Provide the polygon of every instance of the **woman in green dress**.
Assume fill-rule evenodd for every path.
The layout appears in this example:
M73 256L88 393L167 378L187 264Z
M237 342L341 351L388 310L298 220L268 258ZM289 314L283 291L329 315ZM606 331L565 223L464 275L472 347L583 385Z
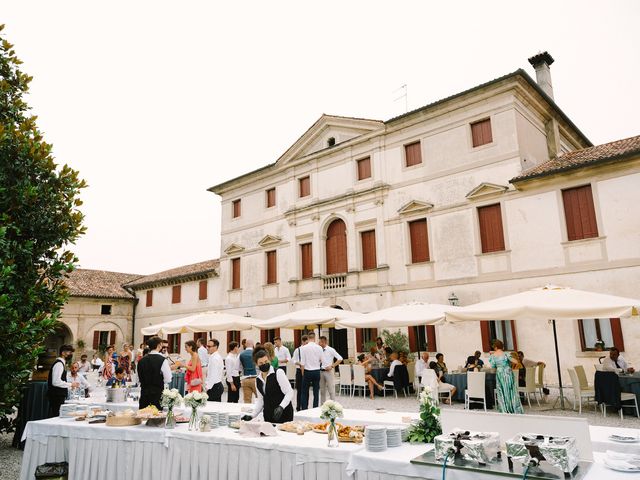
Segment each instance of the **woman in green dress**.
M521 414L524 412L519 396L511 364L514 360L512 356L503 350L504 346L502 341L496 339L493 344L494 350L489 359L489 363L496 371L497 408L500 413Z

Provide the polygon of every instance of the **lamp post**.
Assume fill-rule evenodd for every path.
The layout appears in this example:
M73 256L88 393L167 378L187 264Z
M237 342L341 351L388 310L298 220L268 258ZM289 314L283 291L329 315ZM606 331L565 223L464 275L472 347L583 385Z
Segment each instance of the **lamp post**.
M454 292L451 292L448 297L449 304L452 306L458 306L459 304L459 299Z

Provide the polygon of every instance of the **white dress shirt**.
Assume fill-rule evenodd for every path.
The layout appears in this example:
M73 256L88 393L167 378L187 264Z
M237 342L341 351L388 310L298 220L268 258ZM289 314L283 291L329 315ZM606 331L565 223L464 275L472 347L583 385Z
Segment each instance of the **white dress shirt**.
M98 373L102 373L102 370L104 366L104 364L103 360L98 357L91 361L91 364L98 367Z
M295 349L292 357L292 361L296 364L296 369L299 369L300 367L299 362L300 364L300 348L302 347L299 347Z
M223 359L217 351L209 356L208 363L206 382L206 390L211 389L215 384L223 382L223 374L224 366Z
M71 380L71 382L77 382L79 383L79 387L82 388L89 390L90 389L90 385L82 373L78 373L75 377L69 372L67 374L67 378Z
M609 357L604 358L603 363L604 370L612 371L622 369L625 371L629 368L627 363L623 357L620 354L617 360L617 364Z
M90 362L88 361L83 362L85 363L79 362L78 361L79 368L79 372L82 373L87 373L91 371L92 370L92 366Z
M284 397L279 406L284 409L290 404L294 395L294 391L290 384L285 372L279 368L274 370L273 366L271 366L267 377L273 374L276 374L276 379L281 390L284 395ZM259 388L256 387L257 397L252 416L254 418L263 410L264 400ZM266 382L262 377L261 373L259 373L256 382L262 382L263 389L266 393Z
M323 347L322 362L322 369L325 369L333 364L335 360L339 361L339 362L343 360L343 358L334 348L330 346Z
M66 382L61 379L62 375L65 369L65 359L60 357L56 359L56 362L52 369L52 386L62 388L71 388L71 382ZM61 363L57 361L57 360L63 361Z
M167 360L165 359L166 360L162 363L161 370L161 371L163 375L163 379L165 384L170 384L172 380L172 373L169 365ZM150 354L160 355L163 356L159 351L154 350L149 353Z
M279 364L286 364L290 359L291 361L291 355L288 348L284 346L280 346L282 347L275 347L275 352L279 362Z
M206 367L208 366L209 356L207 348L205 346L201 345L197 350L197 351L201 364L202 367Z
M393 377L394 370L396 366L403 365L401 364L403 363L396 359L391 363L389 372L387 376L389 377Z
M227 382L233 383L233 377L240 377L241 366L238 354L229 353L225 360L225 365Z
M322 348L316 343L310 340L306 345L300 347L300 362L299 362L304 369L312 371L319 370L321 369L322 362L323 352Z
M423 371L428 368L428 364L421 358L415 362L415 376L418 377L422 377Z

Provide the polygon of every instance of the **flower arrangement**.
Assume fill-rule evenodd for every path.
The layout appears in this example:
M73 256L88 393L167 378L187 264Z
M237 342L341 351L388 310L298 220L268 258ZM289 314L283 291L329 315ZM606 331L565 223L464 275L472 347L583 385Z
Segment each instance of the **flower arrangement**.
M194 391L187 394L184 398L184 402L185 406L191 407L192 410L189 423L189 430L197 429L198 419L197 408L202 407L207 405L208 397L207 393Z
M174 428L176 423L173 411L173 409L176 405L180 405L182 402L182 397L177 389L164 389L162 393L161 400L161 405L167 408L167 415L165 423L165 428Z
M327 420L330 422L327 428L328 438L328 446L333 447L338 447L338 435L335 423L335 420L344 416L343 408L341 404L332 400L326 400L321 407L320 419Z
M440 422L440 409L435 405L431 395L431 390L427 385L422 391L419 396L420 406L420 420L411 426L408 433L408 441L413 442L433 443L435 437L443 432Z
M596 351L604 351L605 347L605 343L603 340L599 339L595 342L595 343L594 347Z

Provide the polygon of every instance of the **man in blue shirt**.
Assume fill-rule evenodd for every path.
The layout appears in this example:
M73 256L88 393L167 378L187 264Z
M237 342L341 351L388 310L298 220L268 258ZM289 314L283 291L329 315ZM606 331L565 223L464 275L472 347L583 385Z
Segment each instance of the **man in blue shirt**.
M243 394L243 399L244 403L248 404L252 403L252 396L255 395L257 399L256 380L257 373L253 358L253 350L254 342L251 340L246 340L246 348L239 354L239 358L243 373L241 377L241 386Z

